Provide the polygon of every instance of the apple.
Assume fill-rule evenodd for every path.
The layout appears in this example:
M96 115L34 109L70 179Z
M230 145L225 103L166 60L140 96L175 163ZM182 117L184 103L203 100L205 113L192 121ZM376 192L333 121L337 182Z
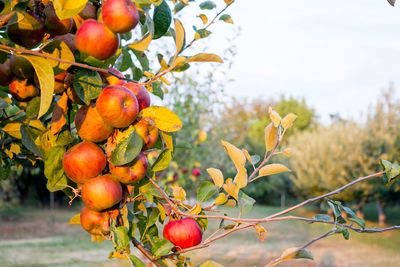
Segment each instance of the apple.
M85 207L81 209L80 216L80 223L83 229L90 233L92 235L101 235L99 236L108 235L110 232L110 214L107 212L99 212L91 210Z
M23 46L27 48L32 48L38 45L42 40L45 34L44 25L42 21L37 17L28 13L23 11L18 11L23 15L23 19L17 23L8 24L7 29L7 34L10 40L19 45Z
M113 127L103 121L102 117L99 114L94 103L92 103L88 106L82 106L77 112L75 116L74 120L78 135L84 140L88 141L97 142L101 142L107 139L113 132Z
M115 54L118 49L119 45L119 37L104 25L100 23L93 19L89 19L84 21L77 31L75 37L75 45L77 49L81 52L85 53L96 58L100 60L104 60L110 58Z
M177 247L181 249L189 248L197 245L201 243L202 239L202 231L199 225L194 219L190 218L186 218L178 220L170 220L165 226L163 232L164 238L172 243Z
M114 180L112 176L108 174L109 175L100 176L91 179L84 183L81 189L81 193L82 199L86 207L92 210L98 211L102 211L111 208L122 200L122 188L120 183Z
M73 181L78 184L84 183L90 179L98 176L103 171L106 166L106 158L104 153L102 149L94 143L86 141L84 141L69 149L64 155L62 163L65 174Z
M11 68L11 63L10 59L6 59L6 60L4 63L0 64L0 86L7 86L12 81L13 75Z
M121 85L127 88L134 93L138 101L139 105L139 110L143 110L145 108L149 107L151 103L150 95L147 90L144 86L137 83L129 82L127 83L123 83L125 84Z
M103 23L111 30L116 33L125 33L130 31L135 28L139 21L139 13L134 3L130 0L106 0L102 6L102 15Z
M192 175L196 177L200 176L201 174L201 170L198 168L194 168L192 171Z
M72 18L64 19L60 20L57 16L54 7L52 3L48 3L50 4L45 5L44 11L45 19L44 25L46 32L52 35L63 35L68 33L72 30L73 24L74 22Z
M124 128L132 124L136 118L139 112L138 103L135 95L125 87L115 85L105 87L97 99L96 103L96 107L99 115L103 118L104 122L116 128Z
M158 129L152 122L148 120L143 118L134 125L136 131L138 135L142 137L144 146L144 150L151 148L154 146L158 139Z
M31 81L27 79L19 80L21 79L13 79L11 83L9 85L9 90L12 96L19 101L28 101L34 97L39 95L39 91L35 84Z
M142 153L140 153L138 157L132 163L122 166L114 166L114 165L110 163L109 165L110 167L110 171L119 182L123 184L128 185L138 181L144 178L146 174L148 166L148 162L146 156Z

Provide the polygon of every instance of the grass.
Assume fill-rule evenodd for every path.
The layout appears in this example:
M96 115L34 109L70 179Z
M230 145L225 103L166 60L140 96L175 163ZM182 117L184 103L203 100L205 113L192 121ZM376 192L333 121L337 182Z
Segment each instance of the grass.
M98 243L92 243L88 235L77 226L65 224L69 218L77 212L76 210L57 210L52 213L48 210L27 207L23 208L7 208L0 211L0 267L28 267L61 266L92 267L97 266L124 267L130 265L124 260L108 260L107 255L112 249L110 242ZM188 254L196 263L200 263L210 258L229 267L258 266L264 266L267 261L277 256L286 248L301 245L315 236L329 230L329 226L310 225L300 222L286 222L284 223L272 223L265 226L267 230L267 239L263 242L258 241L255 231L251 230L240 232L214 243L211 247ZM321 266L325 267L360 266L370 267L381 266L400 266L400 256L398 252L400 245L400 232L390 232L378 235L356 234L352 233L349 242L339 236L331 237L312 246L311 249L315 257L315 262L307 261L292 262L281 266ZM250 217L260 217L275 212L280 209L274 207L258 206L251 212ZM220 222L212 222L206 235L217 229ZM234 214L234 210L227 213ZM369 222L369 226L375 226Z

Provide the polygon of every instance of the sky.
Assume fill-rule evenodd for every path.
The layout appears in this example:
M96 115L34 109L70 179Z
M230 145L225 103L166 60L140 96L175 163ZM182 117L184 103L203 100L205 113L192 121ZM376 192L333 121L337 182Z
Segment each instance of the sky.
M253 98L286 95L305 99L310 106L314 108L322 121L328 120L329 114L337 113L346 118L356 118L372 104L382 91L392 82L395 86L400 84L400 7L394 8L389 5L386 0L337 0L333 1L297 0L274 1L270 0L236 0L228 12L232 17L236 25L241 27L241 35L234 41L238 49L230 75L236 80L226 86L225 92L231 96ZM229 33L225 25L219 25L212 31L219 36ZM218 47L222 47L228 44L217 38Z

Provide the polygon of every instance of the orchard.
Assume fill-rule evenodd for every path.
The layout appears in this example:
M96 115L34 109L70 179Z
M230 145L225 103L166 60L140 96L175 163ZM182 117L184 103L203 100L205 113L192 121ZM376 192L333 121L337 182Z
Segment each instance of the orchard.
M233 23L231 16L226 13L234 1L227 0L217 5L212 1L203 1L198 5L195 1L179 0L20 0L0 2L0 86L1 130L0 177L6 180L14 166L43 166L48 191L64 191L71 202L80 201L84 204L80 212L70 219L69 224L79 224L96 242L112 242L114 249L108 257L129 260L133 266L143 266L147 263L157 266L223 266L211 260L201 263L192 263L185 253L210 246L214 242L238 231L251 228L262 242L268 242L268 223L292 220L332 225L332 229L306 244L286 249L279 258L265 264L269 267L296 258L313 259L312 253L307 248L315 242L330 235L341 234L347 240L351 232L371 233L395 230L398 226L383 228L366 228L364 221L339 201L328 198L357 183L372 179L382 178L385 183L393 183L400 173L400 166L382 160L382 170L368 176L361 177L334 191L302 202L294 206L263 218L245 218L256 201L242 191L249 184L263 177L290 171L285 165L270 162L272 158L279 155L290 156L289 149L281 147L283 139L298 117L294 113L280 114L271 107L267 115L273 122L265 126L265 155L259 159L244 148L239 148L226 141L220 141L236 171L235 177L225 177L222 171L211 166L206 170L209 178L196 189L196 199L187 199L185 189L176 184L165 184L164 174L175 155L175 133L182 128L181 119L167 107L152 104L152 99L162 100L175 76L189 69L192 64L208 62L222 64L222 57L207 51L191 54L190 49L199 40L207 38L211 33L210 28L217 23ZM332 210L332 215L321 214L311 218L295 216L290 212L319 200L325 200ZM178 17L194 4L203 12L198 16L203 24L200 28L194 27L193 35L185 32L189 29ZM151 51L152 44L166 41L174 44L171 50ZM221 221L219 230L209 235L205 235L209 220ZM237 217L229 217L221 209L237 207L239 213ZM202 175L200 168L194 168L190 173L196 177ZM215 8L216 14L206 16Z

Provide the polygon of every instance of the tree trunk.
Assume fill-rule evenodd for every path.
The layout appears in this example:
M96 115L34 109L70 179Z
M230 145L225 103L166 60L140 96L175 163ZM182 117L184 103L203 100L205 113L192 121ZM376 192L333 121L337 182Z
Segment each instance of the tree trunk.
M281 197L280 202L281 208L284 208L286 205L286 194L284 190L282 191L281 192Z
M386 222L386 216L384 212L384 206L380 200L376 200L376 204L379 217L378 220L380 226L384 226Z

